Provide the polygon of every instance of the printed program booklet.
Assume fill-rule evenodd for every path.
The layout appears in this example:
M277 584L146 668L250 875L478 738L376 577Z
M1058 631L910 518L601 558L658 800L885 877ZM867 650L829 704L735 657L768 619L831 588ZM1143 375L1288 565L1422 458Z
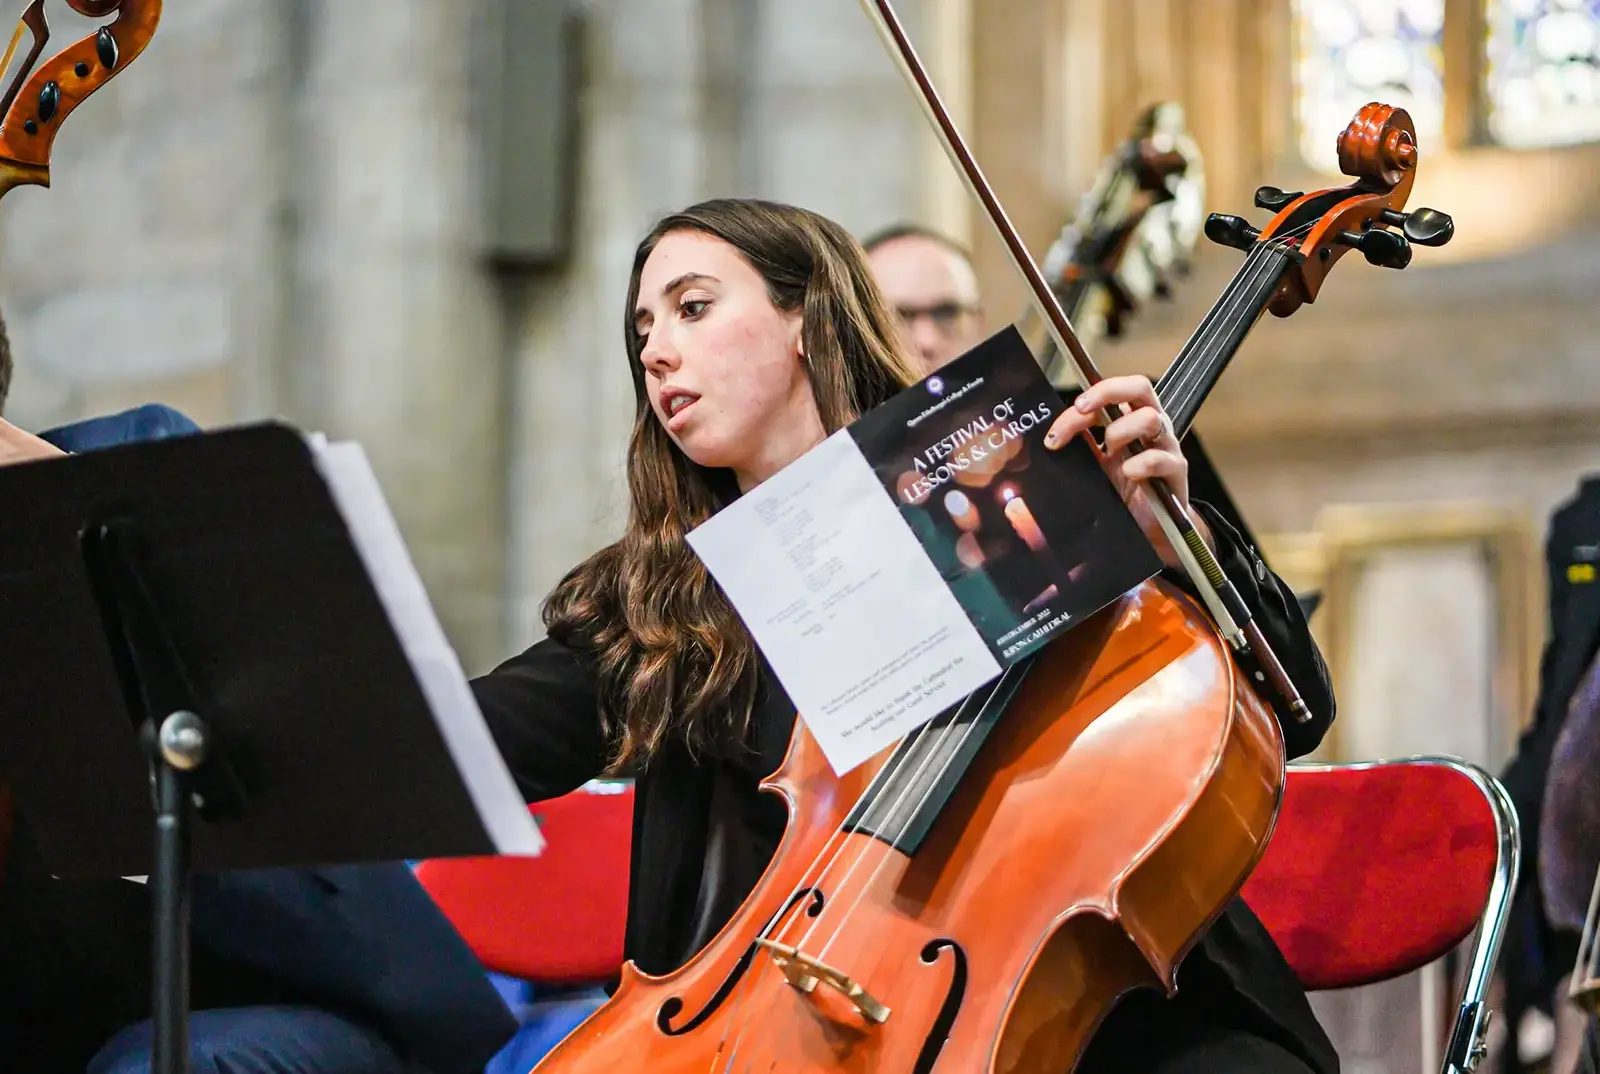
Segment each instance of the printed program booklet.
M1064 406L1015 328L1006 329L836 433L691 532L687 540L730 599L835 771L842 774L861 764L1161 570L1160 560L1082 436L1056 451L1044 448L1043 437Z

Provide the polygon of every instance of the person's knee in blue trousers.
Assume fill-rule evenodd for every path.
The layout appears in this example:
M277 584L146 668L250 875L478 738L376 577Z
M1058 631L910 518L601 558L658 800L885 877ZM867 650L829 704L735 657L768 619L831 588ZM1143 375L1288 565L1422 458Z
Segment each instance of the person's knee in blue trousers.
M246 1007L194 1011L189 1018L191 1074L421 1074L377 1030L328 1011L305 1007ZM146 1020L117 1033L92 1060L85 1074L149 1074L151 1070L152 1023Z

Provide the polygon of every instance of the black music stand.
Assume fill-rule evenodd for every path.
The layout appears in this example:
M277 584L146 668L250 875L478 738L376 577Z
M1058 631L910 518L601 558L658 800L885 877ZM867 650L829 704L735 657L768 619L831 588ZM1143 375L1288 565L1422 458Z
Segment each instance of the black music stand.
M190 872L501 853L537 853L543 843L481 719L373 482L354 484L292 428L268 424L140 444L0 469L0 698L0 766L54 876L149 877L154 928L153 1057L155 1074L188 1071L188 931Z

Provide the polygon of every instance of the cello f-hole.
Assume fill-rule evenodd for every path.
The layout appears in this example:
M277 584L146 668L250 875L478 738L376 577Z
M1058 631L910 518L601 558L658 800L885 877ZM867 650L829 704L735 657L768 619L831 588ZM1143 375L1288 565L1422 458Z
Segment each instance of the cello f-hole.
M949 1036L964 999L968 976L968 965L966 953L954 939L942 938L927 943L920 954L921 962L932 965L939 962L941 952L950 951L951 979L946 998L937 1017L931 1027L913 1070L913 1074L930 1074Z
M748 970L758 949L757 943L752 941L735 966L703 1008L679 1028L672 1025L672 1020L682 1013L684 1005L682 998L675 996L664 1001L657 1013L656 1024L666 1036L678 1036L692 1031L704 1022L725 1002ZM816 918L826 906L826 898L819 889L808 887L795 892L780 911L774 915L760 935L765 936L781 920L788 916L797 904L809 896L809 904L803 909L806 916Z

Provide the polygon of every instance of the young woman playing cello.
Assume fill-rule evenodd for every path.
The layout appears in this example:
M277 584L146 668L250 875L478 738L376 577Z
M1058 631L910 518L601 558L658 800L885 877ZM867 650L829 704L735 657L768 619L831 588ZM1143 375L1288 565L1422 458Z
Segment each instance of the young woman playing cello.
M839 226L801 209L754 201L715 201L664 218L637 248L625 311L625 345L638 402L626 463L631 502L625 535L570 571L544 607L548 637L474 682L477 700L513 773L530 802L559 795L608 770L636 774L637 803L626 955L646 974L670 973L712 940L755 887L781 840L788 815L781 798L758 788L785 758L795 712L745 628L684 540L689 530L914 379L858 244ZM1077 1069L1086 1073L1333 1072L1339 1064L1294 975L1259 922L1236 898L1183 965L1176 999L1138 991L1114 1008ZM1050 444L1059 448L1090 427L1096 409L1130 403L1132 410L1105 429L1104 466L1180 586L1187 583L1136 482L1159 475L1186 504L1186 462L1147 379L1123 377L1104 379L1057 419ZM1313 713L1311 722L1281 721L1291 757L1313 749L1332 721L1334 704L1325 669L1293 595L1205 504L1194 503L1197 522ZM1121 450L1137 438L1148 449L1131 459Z
M474 682L475 696L509 766L530 802L558 796L609 770L636 775L636 818L626 955L645 974L665 974L683 965L712 940L755 888L784 834L788 813L781 798L758 787L784 761L796 714L749 635L684 540L694 526L914 379L859 245L837 225L800 209L752 201L715 201L661 220L637 250L625 311L625 345L638 400L627 462L632 507L624 536L569 572L545 606L548 637ZM1235 898L1181 967L1176 999L1138 990L1112 1009L1077 1068L1085 1074L1335 1073L1338 1061L1294 976L1265 930ZM1106 428L1103 465L1180 586L1187 583L1136 482L1157 475L1187 504L1186 462L1147 379L1104 379L1056 420L1054 447L1087 430L1095 410L1130 403L1132 410ZM1332 720L1334 704L1325 670L1294 598L1215 511L1194 502L1191 512L1312 712L1311 721L1280 720L1290 757L1313 750ZM0 465L58 453L48 445L0 421ZM1122 449L1136 439L1148 449L1128 460Z

